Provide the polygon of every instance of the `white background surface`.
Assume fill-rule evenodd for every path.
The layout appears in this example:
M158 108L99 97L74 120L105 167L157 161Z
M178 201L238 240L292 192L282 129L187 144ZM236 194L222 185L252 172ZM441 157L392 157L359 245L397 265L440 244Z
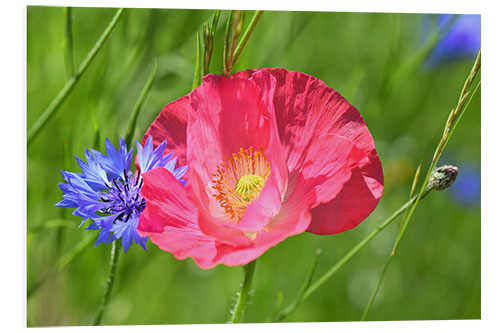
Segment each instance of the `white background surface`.
M136 332L140 330L155 332L193 332L202 330L206 332L253 332L257 330L303 331L310 330L317 332L426 332L500 332L500 240L500 219L495 214L500 199L499 180L500 175L497 170L500 138L499 121L500 104L498 100L500 85L500 75L499 71L500 55L499 51L500 15L495 2L486 0L464 1L421 0L412 2L380 0L376 1L332 1L318 0L296 1L242 0L178 1L129 0L45 1L22 1L3 3L0 11L1 37L0 67L1 142L1 172L0 191L1 195L0 244L1 249L0 274L0 326L3 332L13 332L26 329L26 140L26 5L109 7L240 9L323 11L434 13L465 13L482 15L482 126L482 320L443 321L357 322L333 323L213 325L152 326L76 327L33 329L29 330L48 332L57 331Z

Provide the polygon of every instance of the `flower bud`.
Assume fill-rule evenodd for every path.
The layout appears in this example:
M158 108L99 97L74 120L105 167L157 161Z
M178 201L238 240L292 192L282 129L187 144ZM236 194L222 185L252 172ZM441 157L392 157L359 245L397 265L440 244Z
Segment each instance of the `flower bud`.
M458 173L458 168L454 166L446 165L434 169L430 177L428 185L431 188L439 191L447 189L448 187L452 185L456 178Z

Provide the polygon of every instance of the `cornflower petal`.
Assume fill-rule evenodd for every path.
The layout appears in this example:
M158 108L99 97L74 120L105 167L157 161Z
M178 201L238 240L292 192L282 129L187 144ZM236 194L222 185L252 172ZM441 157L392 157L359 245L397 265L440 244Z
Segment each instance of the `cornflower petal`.
M132 157L133 149L127 150L125 142L123 138L120 139L120 145L118 151L107 137L105 140L105 145L107 156L95 150L91 150L94 155L96 159L104 170L110 174L110 178L118 178L123 179L123 171L128 169L129 171Z
M460 58L475 57L481 48L481 15L477 14L460 14L446 35L442 37L430 55L428 61L430 66L433 67L448 61L454 60ZM439 28L442 30L452 18L453 14L438 14Z
M108 182L107 175L105 171L96 161L94 157L86 147L85 153L87 164L81 160L78 156L74 155L79 165L83 172L82 176L87 184L95 190L98 191L105 189Z
M184 167L180 167L174 170L172 173L177 179L179 179L184 176L185 173L187 172L188 168L187 166L182 166ZM167 168L166 168L164 169L171 170Z
M161 143L156 149L153 149L153 141L151 135L146 141L142 150L141 145L138 141L137 146L138 151L137 158L138 165L141 171L142 172L146 172L155 168L161 167L173 172L178 158L173 158L173 153L166 154L164 155L167 144L166 140Z

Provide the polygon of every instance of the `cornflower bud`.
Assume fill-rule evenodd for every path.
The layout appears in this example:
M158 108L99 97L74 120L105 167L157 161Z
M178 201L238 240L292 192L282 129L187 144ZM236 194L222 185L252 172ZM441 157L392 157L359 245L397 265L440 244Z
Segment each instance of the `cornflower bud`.
M446 165L434 169L430 177L428 184L429 187L435 190L441 191L446 189L453 184L457 176L458 172L458 168L454 166Z

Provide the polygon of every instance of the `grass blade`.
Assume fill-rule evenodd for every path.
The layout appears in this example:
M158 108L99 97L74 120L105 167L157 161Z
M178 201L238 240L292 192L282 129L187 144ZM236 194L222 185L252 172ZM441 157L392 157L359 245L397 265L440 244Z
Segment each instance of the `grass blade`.
M95 237L92 235L88 235L82 239L68 252L59 259L56 264L56 271L59 272L63 269L79 255L94 239Z
M81 64L76 72L66 83L62 89L28 131L27 136L27 144L29 145L33 139L56 112L72 90L100 50L117 24L125 8L120 8L115 14L111 21Z
M317 264L319 255L321 254L321 250L319 248L315 253L311 267L302 286L301 287L293 303L292 303L275 317L274 321L279 322L281 321L299 305L304 299L305 293L311 284L312 280ZM281 301L282 303L282 298Z
M391 261L394 256L390 255L381 273L377 282L377 284L363 313L361 318L360 321L364 321L374 301L380 287L386 271L389 266Z
M403 227L396 241L393 251L394 253L403 235L408 223L412 216L421 196L424 192L431 174L434 169L452 134L459 122L469 103L466 103L468 97L469 97L468 101L470 102L470 97L472 97L479 86L479 84L472 95L469 94L471 85L478 73L481 65L481 51L479 51L478 55L469 75L466 80L463 87L456 107L451 111L445 126L442 137L435 150L432 161L429 167L424 181L421 187L419 194L415 203L411 208L409 213L403 223Z
M73 227L75 226L74 221L67 219L61 218L57 218L59 219L53 219L41 224L31 228L29 228L28 233L28 237L31 237L43 231L55 228L60 228L60 227L64 228Z
M276 318L283 320L290 314L318 289L327 281L351 259L365 246L376 236L409 208L416 200L418 196L416 196L404 204L390 216L377 227L368 235L359 242L348 252L340 259L325 273L319 278L305 291L299 303L292 303L292 305L280 312ZM422 198L423 198L431 191L429 190L423 193Z
M469 94L471 84L475 78L479 71L481 62L481 51L479 51L478 55L469 75L466 80L460 94L456 108L452 109L447 120L442 137L435 150L433 158L427 172L426 177L420 189L418 196L403 220L402 225L394 244L391 252L379 278L377 285L369 301L361 318L362 322L366 317L376 296L384 277L385 273L393 258L404 234L411 218L424 192L428 190L428 182L432 173L454 130L458 124L462 116L469 104L471 99L475 94L479 86L479 82L472 94ZM420 171L420 166L418 172L415 177L419 176ZM414 191L413 187L416 181L415 180L411 190Z
M201 48L201 38L199 28L197 31L197 47L196 60L194 77L193 82L192 90L193 90L198 86L201 84L200 74L201 66L202 51Z
M274 305L273 309L270 314L266 320L266 323L270 323L273 322L273 318L277 318L279 311L283 303L283 294L282 290L278 290L275 304Z
M27 300L38 290L38 288L42 285L50 278L56 274L60 272L70 263L82 253L95 238L95 237L90 234L80 240L73 248L59 259L56 263L54 269L45 276L35 283L28 289L27 294Z
M68 78L74 77L74 67L73 46L73 42L72 19L72 7L64 7L64 11L66 19L65 30L65 35L63 41L63 49L66 67Z

